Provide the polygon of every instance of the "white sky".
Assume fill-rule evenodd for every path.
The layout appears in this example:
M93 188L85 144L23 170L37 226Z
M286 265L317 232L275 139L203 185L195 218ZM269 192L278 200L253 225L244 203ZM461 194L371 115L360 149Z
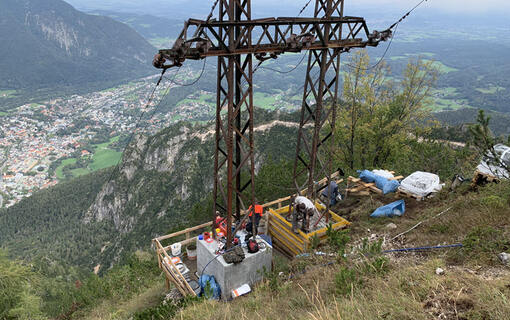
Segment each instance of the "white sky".
M422 6L446 11L451 12L480 12L499 11L503 10L506 11L510 10L510 0L427 0ZM410 9L416 5L420 0L346 0L346 5L357 5L355 6L368 5L373 7L384 6L388 6L399 7L405 9ZM295 0L278 0L278 5L287 4L295 7L297 3L305 3L305 1ZM275 0L252 0L252 4L256 5L261 4L274 4Z

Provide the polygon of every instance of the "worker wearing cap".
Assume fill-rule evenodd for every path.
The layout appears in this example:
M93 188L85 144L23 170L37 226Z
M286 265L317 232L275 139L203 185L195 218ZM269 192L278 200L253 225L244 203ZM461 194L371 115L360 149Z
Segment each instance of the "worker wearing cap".
M319 214L317 209L311 200L303 196L298 196L293 200L293 205L294 209L292 215L292 229L294 233L298 233L298 221L302 221L301 229L305 232L308 232L307 227L307 219L311 218L315 214Z
M246 226L246 230L248 234L247 238L251 237L254 234L256 234L259 224L263 214L263 206L261 205L255 205L253 210L252 210L252 206L249 207L249 220ZM254 210L255 214L255 218L254 216L255 224L255 228L253 228L253 218L252 216Z

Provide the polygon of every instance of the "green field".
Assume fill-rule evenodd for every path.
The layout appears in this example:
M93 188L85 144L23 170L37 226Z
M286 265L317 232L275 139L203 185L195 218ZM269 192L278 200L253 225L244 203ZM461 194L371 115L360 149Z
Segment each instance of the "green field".
M455 110L465 108L472 108L472 106L470 106L466 100L462 99L451 99L439 98L435 98L433 104L429 106L430 110L434 112L445 110Z
M0 117L8 115L8 113L0 111Z
M89 166L92 172L101 169L116 165L120 159L123 153L108 149L103 149L95 152L93 156L93 162Z
M503 87L495 86L493 86L492 85L487 88L476 88L476 90L482 93L487 94L494 94L500 91L505 90L507 90Z
M83 175L102 169L116 165L119 161L121 159L122 153L108 148L113 143L119 140L119 135L110 139L110 141L100 144L94 146L94 152L91 159L92 161L87 168L78 168L71 170L73 177L77 177ZM62 161L61 165L57 168L55 172L58 179L65 179L63 172L64 167L68 165L75 164L77 160L76 158L70 158Z
M439 61L433 61L434 66L438 68L440 73L448 73L458 71L458 69L447 66L446 65ZM424 59L424 61L431 61L433 60Z
M148 42L155 47L158 48L170 47L173 43L175 40L176 39L166 38L151 38L153 39L149 39Z
M215 106L215 103L214 98L212 94L199 94L201 95L197 98L187 98L182 100L177 103L177 106L188 105L189 105L193 103L200 103L212 106Z
M58 179L65 179L65 177L63 174L63 168L68 165L76 163L77 159L75 158L69 158L71 159L66 159L62 161L61 165L58 167L57 168L55 172Z
M3 98L10 98L15 96L16 90L0 90L0 99Z

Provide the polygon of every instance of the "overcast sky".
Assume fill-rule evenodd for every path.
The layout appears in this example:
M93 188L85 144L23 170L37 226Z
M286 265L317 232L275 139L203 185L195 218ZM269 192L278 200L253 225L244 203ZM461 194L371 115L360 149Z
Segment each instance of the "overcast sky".
M214 0L93 0L64 0L80 8L85 9L104 9L116 11L128 11L142 13L149 13L161 16L171 16L172 12L175 13L173 18L194 14L198 17L208 12ZM417 12L420 15L432 15L439 11L443 13L456 15L460 18L466 15L479 14L487 18L492 14L501 15L510 14L510 0L429 0L424 2ZM350 15L359 15L365 12L385 13L398 11L403 13L415 6L421 0L345 0L346 9L345 14ZM294 15L308 0L252 0L253 16L280 15ZM314 1L312 1L304 15L309 16L313 14Z
M429 0L422 4L423 8L432 8L450 12L484 12L499 11L503 9L506 11L510 10L510 0ZM405 9L414 7L420 0L346 0L346 6L355 5L355 6L368 5L374 7L388 6L387 5L399 7ZM305 1L293 0L278 0L277 3L294 6L298 3L305 3ZM252 0L252 5L259 5L261 2L268 5L276 2L273 0ZM185 2L187 0L180 0Z

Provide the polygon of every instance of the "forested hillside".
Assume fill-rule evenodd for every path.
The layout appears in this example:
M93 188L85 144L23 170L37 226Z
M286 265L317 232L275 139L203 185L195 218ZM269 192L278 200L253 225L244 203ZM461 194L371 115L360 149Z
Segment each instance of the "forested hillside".
M8 249L11 256L30 260L43 256L91 271L95 266L100 265L102 271L129 255L137 248L148 248L153 237L209 218L210 212L204 203L209 198L212 185L214 128L211 124L197 125L182 122L168 128L153 136L137 136L126 151L122 162L117 169L107 169L78 178L41 191L9 208L0 210L0 245ZM257 126L256 159L258 169L269 159L276 162L290 157L295 153L296 115L284 113L257 110Z
M20 104L22 93L14 90L51 88L61 86L59 93L67 87L93 87L132 79L150 74L154 48L145 39L128 26L106 17L85 14L76 10L70 5L60 0L48 0L44 1L34 0L3 0L0 4L0 57L0 70L0 90L13 90L14 93L0 99L0 105L16 102Z

